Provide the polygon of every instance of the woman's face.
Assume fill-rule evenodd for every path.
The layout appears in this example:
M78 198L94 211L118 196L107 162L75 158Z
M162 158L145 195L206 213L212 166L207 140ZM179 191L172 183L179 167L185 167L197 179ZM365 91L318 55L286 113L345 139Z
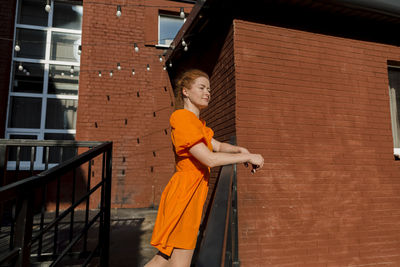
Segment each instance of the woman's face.
M183 94L187 97L188 97L191 103L192 103L200 109L207 107L210 100L210 83L208 79L204 77L197 77L193 82L190 89L184 88L183 90Z

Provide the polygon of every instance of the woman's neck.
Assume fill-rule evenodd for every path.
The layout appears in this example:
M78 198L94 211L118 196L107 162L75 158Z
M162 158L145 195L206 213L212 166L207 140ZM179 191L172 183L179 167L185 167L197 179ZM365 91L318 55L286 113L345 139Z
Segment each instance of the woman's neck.
M185 101L184 105L184 109L188 110L194 113L197 117L198 118L199 118L200 110L200 109L191 103L186 103Z

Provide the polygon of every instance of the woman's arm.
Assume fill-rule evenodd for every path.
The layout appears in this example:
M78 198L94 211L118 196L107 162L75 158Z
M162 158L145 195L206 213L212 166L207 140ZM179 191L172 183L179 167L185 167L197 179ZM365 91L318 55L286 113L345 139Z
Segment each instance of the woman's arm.
M225 165L229 164L242 163L248 162L252 164L257 165L260 169L263 165L264 161L263 157L259 154L243 153L237 153L217 152L213 152L208 149L204 143L198 143L190 148L189 151L195 158L205 165L209 167L213 167ZM222 143L218 144L218 149L221 149L220 145L224 144ZM226 148L231 149L228 145ZM224 147L221 148L224 149Z
M213 147L213 151L217 152L236 153L250 153L247 149L239 146L232 145L228 143L219 142L213 138L212 138L211 142Z

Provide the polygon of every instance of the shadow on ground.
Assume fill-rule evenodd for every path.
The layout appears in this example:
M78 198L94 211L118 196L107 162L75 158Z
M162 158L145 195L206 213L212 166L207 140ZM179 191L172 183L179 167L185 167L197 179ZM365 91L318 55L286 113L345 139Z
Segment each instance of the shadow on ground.
M157 211L152 209L119 209L112 211L110 250L110 267L141 267L156 254L156 249L149 245Z

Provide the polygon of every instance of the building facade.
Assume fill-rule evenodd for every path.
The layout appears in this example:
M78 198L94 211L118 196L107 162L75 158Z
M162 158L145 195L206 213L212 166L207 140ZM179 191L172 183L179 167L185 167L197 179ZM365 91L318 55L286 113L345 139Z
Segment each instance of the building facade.
M165 62L165 54L172 40L190 12L194 1L169 1L165 0L139 1L48 1L28 0L19 0L1 4L3 28L0 44L2 50L0 74L1 78L0 99L0 136L9 139L72 140L114 141L113 162L113 188L112 205L116 208L150 207L157 205L163 188L174 171L173 155L169 134L169 116L174 109L174 98L166 69L174 66ZM35 170L43 169L43 149L36 150ZM75 151L64 151L64 159L73 155ZM22 158L21 169L30 164ZM8 169L16 167L11 160ZM93 175L102 172L95 169Z
M396 133L399 80L399 39L388 33L396 29L400 23L395 4L388 11L389 1L368 1L376 6L356 5L355 1L252 1L243 2L215 1L209 0L200 8L195 8L190 17L191 24L184 27L177 37L175 50L169 54L169 59L177 63L179 68L184 69L194 64L211 75L212 99L208 108L203 114L210 127L216 130L217 138L228 140L228 135L235 135L238 143L253 152L262 154L265 159L264 168L253 175L243 166L238 166L239 255L241 266L400 266L400 242L398 217L400 212L399 183L399 163L396 159L397 149ZM190 50L184 53L180 38L190 43ZM170 76L176 75L172 69Z

